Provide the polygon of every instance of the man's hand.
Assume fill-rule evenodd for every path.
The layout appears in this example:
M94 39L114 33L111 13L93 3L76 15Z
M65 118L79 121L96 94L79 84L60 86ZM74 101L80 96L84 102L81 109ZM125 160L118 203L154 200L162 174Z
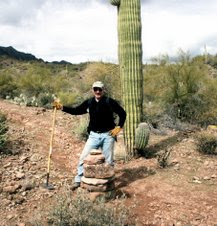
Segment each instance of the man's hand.
M52 102L52 106L58 110L62 110L63 109L63 105L61 104L59 99L55 99L53 103Z
M116 126L115 128L110 131L110 135L114 137L118 135L118 134L121 130L120 126Z

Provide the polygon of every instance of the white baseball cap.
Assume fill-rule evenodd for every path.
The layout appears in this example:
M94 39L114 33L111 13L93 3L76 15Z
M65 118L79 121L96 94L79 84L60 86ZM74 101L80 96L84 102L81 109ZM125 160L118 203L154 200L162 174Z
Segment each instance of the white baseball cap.
M104 84L100 81L97 81L93 83L92 88L96 87L99 88L103 89L104 88Z

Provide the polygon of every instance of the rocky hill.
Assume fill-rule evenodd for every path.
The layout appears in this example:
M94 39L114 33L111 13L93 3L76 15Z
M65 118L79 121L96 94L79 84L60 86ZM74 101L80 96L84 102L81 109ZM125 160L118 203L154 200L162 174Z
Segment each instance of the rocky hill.
M18 51L11 46L7 47L1 47L0 45L0 56L7 56L11 58L13 58L19 60L24 60L28 61L33 60L40 60L38 59L33 55L28 53L25 53Z
M43 59L39 59L37 58L33 55L29 53L27 53L21 52L17 50L11 46L7 47L4 47L0 46L0 56L6 56L6 57L18 60L29 61L37 61L44 62L44 60ZM60 60L62 61L54 61L50 63L57 64L61 64L65 65L67 64L71 64L71 63L64 60ZM48 63L47 61L46 63Z

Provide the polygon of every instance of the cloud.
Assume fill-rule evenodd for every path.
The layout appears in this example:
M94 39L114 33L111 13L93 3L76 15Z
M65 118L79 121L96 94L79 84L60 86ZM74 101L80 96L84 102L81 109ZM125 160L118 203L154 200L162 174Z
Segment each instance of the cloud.
M109 60L114 62L117 51L117 38L116 15L116 11L111 7L104 6L98 2L92 2L92 7L78 10L77 6L72 8L71 1L64 1L64 5L58 1L51 0L45 3L39 7L34 17L29 18L28 22L13 27L6 24L0 27L0 33L4 34L4 39L0 35L0 42L6 45L11 45L21 51L29 52L40 58L50 61L57 60L65 60L73 62L77 62L96 59L95 60L111 59ZM74 5L76 2L72 1Z
M214 10L217 6L216 2L212 8L209 4L210 12L208 13L199 13L202 7L206 11L208 11L208 4L203 3L203 4L196 7L191 6L193 1L186 2L184 0L182 5L179 1L170 1L172 0L164 1L158 1L158 5L155 0L153 0L152 4L147 5L143 5L142 9L143 33L143 51L144 59L150 58L155 56L159 54L168 54L172 56L176 55L179 48L183 49L185 51L189 51L194 54L196 53L199 54L204 47L208 38L208 37L217 38L217 32L215 28L217 19L216 11ZM214 47L210 48L210 49L214 50ZM192 7L190 12L189 7ZM169 6L168 3L172 3ZM178 2L180 5L178 8ZM199 0L198 4L201 2Z
M44 1L42 0L27 0L29 1L23 0L19 0L13 1L15 0L11 0L3 1L5 0L0 0L0 7L1 11L0 18L0 24L15 26L19 25L28 20L32 18L34 18L37 13L38 9L39 11L42 5L43 6Z
M101 60L117 62L117 10L111 5L109 0L6 0L8 1L0 0L0 46L13 46L20 51L28 52L33 54L37 57L48 61L59 60L65 60L76 63L89 60ZM217 32L215 28L217 19L217 4L216 0L209 0L209 4L203 0L197 0L197 4L192 0L142 0L142 25L143 55L145 60L158 55L166 53L170 55L176 55L178 48L195 53L199 53L206 45L208 51L216 51L217 43L212 40L217 40Z

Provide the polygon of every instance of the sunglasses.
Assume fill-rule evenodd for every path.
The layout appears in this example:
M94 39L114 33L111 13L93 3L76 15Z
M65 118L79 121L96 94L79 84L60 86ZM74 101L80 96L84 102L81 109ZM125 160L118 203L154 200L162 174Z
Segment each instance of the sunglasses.
M95 87L93 88L94 92L98 92L96 91L102 92L102 88Z

